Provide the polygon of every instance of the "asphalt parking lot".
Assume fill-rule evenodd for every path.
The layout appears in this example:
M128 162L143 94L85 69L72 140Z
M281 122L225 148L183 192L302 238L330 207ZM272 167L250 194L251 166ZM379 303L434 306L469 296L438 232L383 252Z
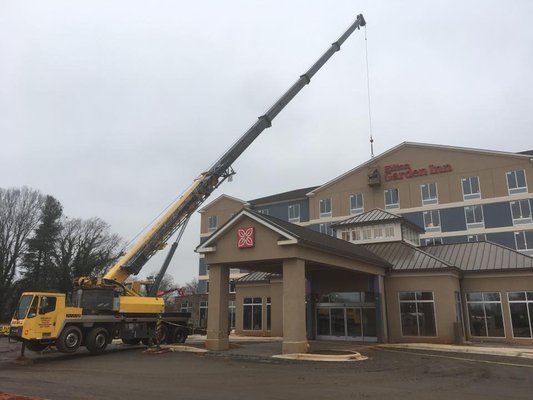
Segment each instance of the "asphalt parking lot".
M90 356L84 349L73 355L52 353L43 355L27 352L34 362L23 366L14 362L19 354L19 344L8 344L6 339L0 339L0 391L52 399L141 399L166 398L201 399L383 399L531 399L533 391L533 359L452 353L441 353L352 345L369 359L363 361L339 363L296 361L272 359L271 355L279 352L280 343L252 343L237 345L227 352L200 354L173 352L156 355L145 354L142 347L113 346L102 356Z

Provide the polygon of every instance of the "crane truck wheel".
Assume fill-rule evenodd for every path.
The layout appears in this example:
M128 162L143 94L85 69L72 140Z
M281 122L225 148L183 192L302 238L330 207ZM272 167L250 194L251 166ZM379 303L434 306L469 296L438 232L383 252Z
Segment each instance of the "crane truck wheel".
M89 352L94 355L103 353L107 347L109 334L105 328L98 327L92 329L87 336L86 341L86 346Z
M157 331L156 338L158 344L165 344L165 343L169 342L169 330L167 326L165 325L161 325Z
M80 347L82 340L82 332L78 327L74 326L66 326L63 330L56 342L56 346L59 351L65 353L72 353L76 351Z
M175 328L174 336L172 342L175 343L185 343L186 340L188 335L186 330L184 329L177 328L176 330Z

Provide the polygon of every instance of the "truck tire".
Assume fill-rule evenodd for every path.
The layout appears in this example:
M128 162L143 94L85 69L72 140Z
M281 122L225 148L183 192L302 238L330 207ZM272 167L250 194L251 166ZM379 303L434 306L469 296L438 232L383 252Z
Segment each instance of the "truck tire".
M109 335L107 329L100 327L96 327L91 330L88 334L86 340L86 347L90 353L94 355L103 353L107 347Z
M161 325L156 334L156 340L158 344L161 344L170 343L169 332L169 328L165 325Z
M188 335L187 331L185 329L177 328L176 330L175 328L174 336L172 342L175 343L185 343L186 340Z
M56 341L56 346L59 351L63 353L72 353L76 351L80 347L82 340L82 332L78 327L74 326L66 326Z

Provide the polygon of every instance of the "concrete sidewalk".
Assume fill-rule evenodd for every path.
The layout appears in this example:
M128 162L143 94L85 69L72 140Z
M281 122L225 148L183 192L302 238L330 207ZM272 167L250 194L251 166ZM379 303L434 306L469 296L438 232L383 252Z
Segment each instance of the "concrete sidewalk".
M418 350L463 353L500 356L513 357L519 357L533 359L533 347L511 346L505 345L483 344L475 344L455 345L439 344L417 343L404 343L402 344L381 344L376 346L383 348L402 349Z
M533 347L492 344L472 343L461 345L418 343L384 344L341 341L309 341L311 351L318 351L326 349L335 350L345 350L364 351L365 348L379 348L402 349L445 352L456 353L467 353L474 354L524 358L533 359ZM255 352L260 356L280 354L282 337L253 337L230 335L229 342L240 345L264 343L260 346L248 346L238 349L230 349L227 353L242 353L251 355ZM205 343L206 336L198 335L191 335L187 340L187 344L199 345ZM280 345L273 345L276 343Z

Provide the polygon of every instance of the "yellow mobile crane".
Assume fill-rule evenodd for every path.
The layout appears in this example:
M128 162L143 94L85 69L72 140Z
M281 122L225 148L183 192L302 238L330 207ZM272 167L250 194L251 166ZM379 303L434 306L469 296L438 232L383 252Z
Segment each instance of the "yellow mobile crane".
M163 299L157 296L158 287L190 217L220 184L235 173L231 165L246 149L271 123L278 114L301 90L355 30L366 24L362 15L358 15L356 19L342 35L288 90L267 112L263 115L206 171L200 174L186 191L137 243L102 277L82 277L76 280L74 293L26 292L22 294L10 325L9 337L23 342L23 351L25 346L34 351L39 351L50 345L55 345L60 352L71 353L83 345L93 354L102 353L113 338L119 338L128 344L137 344L142 340L146 342L156 337L156 325L158 321L164 322L158 338L160 342L184 342L187 336L185 325L190 313L165 313ZM137 275L146 262L159 250L163 248L171 237L178 231L177 240L173 243L148 297L141 296L135 285L130 288L125 286L126 279L132 275Z

